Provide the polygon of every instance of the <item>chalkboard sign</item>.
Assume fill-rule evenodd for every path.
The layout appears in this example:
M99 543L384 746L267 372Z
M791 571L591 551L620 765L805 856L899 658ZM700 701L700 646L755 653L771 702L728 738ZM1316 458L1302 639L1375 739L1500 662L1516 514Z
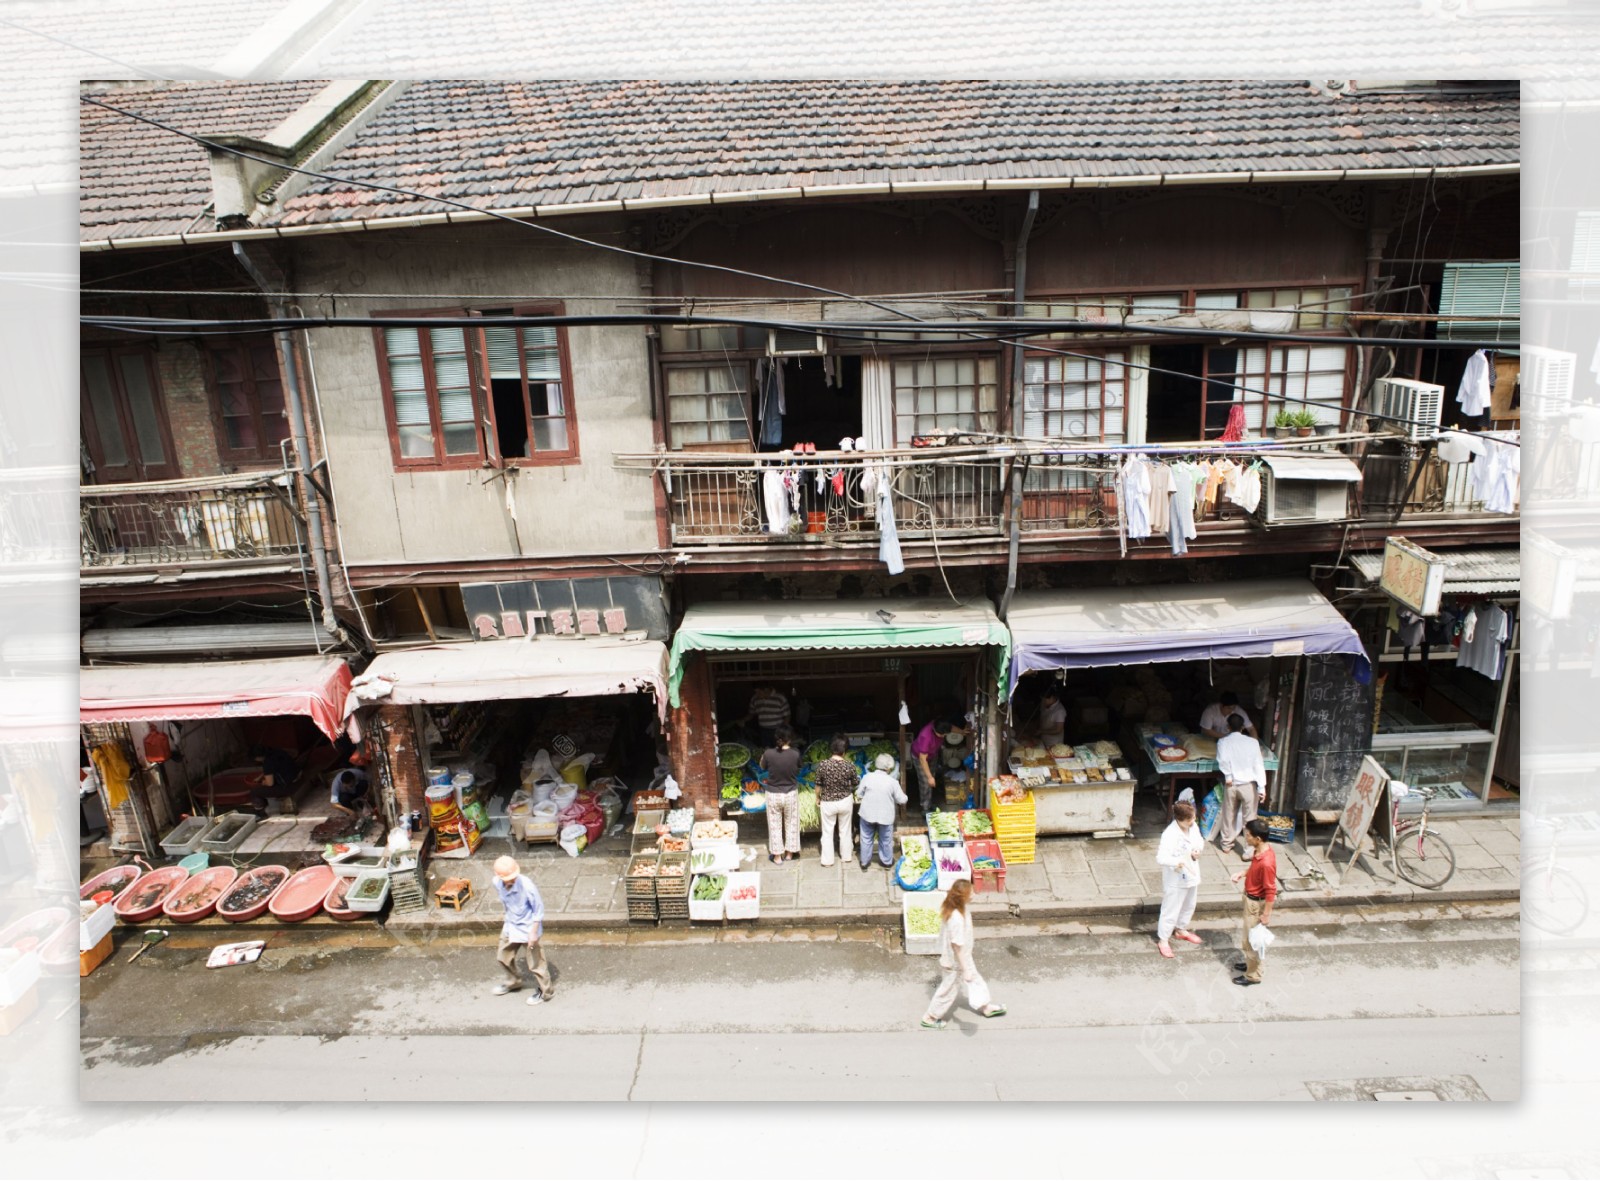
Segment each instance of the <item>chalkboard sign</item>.
M1374 704L1374 686L1357 681L1349 672L1343 656L1308 656L1306 683L1302 701L1299 749L1295 787L1295 808L1299 810L1332 810L1342 808L1371 744Z

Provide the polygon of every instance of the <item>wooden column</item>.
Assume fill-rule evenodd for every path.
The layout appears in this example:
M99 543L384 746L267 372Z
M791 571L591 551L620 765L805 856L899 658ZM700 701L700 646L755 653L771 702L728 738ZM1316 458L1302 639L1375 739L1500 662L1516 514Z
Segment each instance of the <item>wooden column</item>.
M698 819L715 819L718 813L720 782L713 699L709 667L703 656L691 653L686 659L680 693L680 705L669 711L669 760L682 792L681 806L693 806Z

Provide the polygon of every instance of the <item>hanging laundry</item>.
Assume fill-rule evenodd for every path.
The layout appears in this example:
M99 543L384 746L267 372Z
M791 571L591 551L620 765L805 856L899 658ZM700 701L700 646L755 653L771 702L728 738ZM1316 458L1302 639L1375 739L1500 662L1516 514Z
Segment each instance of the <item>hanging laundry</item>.
M1201 471L1195 464L1174 464L1171 470L1173 489L1171 499L1169 529L1169 540L1173 555L1186 555L1188 548L1186 542L1197 536L1194 514L1196 499L1196 489L1201 477Z
M1134 455L1129 457L1120 470L1117 479L1117 489L1123 517L1126 521L1126 536L1134 540L1151 536L1150 498L1151 484L1151 464L1141 455Z
M1425 633L1425 617L1402 607L1398 612L1399 623L1396 631L1401 647L1409 653L1409 649L1422 643Z
M758 401L761 425L760 442L764 447L781 447L783 434L783 419L786 412L783 366L764 358L757 362L756 381L760 395Z
M1461 644L1458 659L1458 666L1477 672L1493 680L1500 680L1504 673L1508 643L1513 629L1513 616L1497 604L1491 604L1478 613L1471 640Z
M1242 441L1245 437L1246 428L1244 408L1241 402L1235 401L1230 407L1226 425L1224 431L1220 437L1221 442L1229 443Z
M887 480L879 483L878 506L878 523L880 534L879 560L885 563L889 574L899 576L905 569L898 537L891 493Z
M1486 432L1480 436L1485 445L1483 453L1474 459L1469 472L1474 492L1483 502L1483 511L1510 514L1517 512L1520 477L1521 449L1505 434L1494 432Z
M785 472L778 468L768 468L763 475L763 499L766 512L768 533L784 533L788 531L791 513L786 486Z
M833 355L823 356L822 362L826 386L837 389L841 384L838 378L838 361Z
M1252 464L1239 472L1231 487L1227 489L1226 497L1249 513L1254 513L1260 501L1262 488L1259 464Z
M1485 350L1477 350L1469 359L1458 390L1457 401L1461 406L1464 414L1474 417L1484 414L1490 407L1492 395L1491 367Z
M1173 489L1173 480L1170 468L1166 464L1155 463L1150 465L1150 525L1152 533L1158 535L1166 533L1168 529L1170 516L1170 505Z

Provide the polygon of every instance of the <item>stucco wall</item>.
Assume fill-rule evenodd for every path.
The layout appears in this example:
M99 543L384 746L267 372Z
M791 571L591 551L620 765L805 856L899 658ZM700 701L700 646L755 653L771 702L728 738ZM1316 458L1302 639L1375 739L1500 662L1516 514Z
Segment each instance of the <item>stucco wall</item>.
M376 350L371 328L326 329L310 332L310 343L347 563L451 562L506 557L631 552L656 547L655 507L649 474L615 469L612 454L652 448L647 344L642 327L568 329L581 464L522 468L509 481L516 509L515 524L506 506L506 483L495 470L396 471L388 438ZM626 257L535 239L535 232L496 225L330 236L299 244L295 260L296 284L301 291L438 295L427 299L338 299L339 314L521 303L564 298L570 311L613 308L609 300L639 296L635 267ZM307 314L336 310L327 299L306 305ZM603 304L585 303L580 296L607 296Z

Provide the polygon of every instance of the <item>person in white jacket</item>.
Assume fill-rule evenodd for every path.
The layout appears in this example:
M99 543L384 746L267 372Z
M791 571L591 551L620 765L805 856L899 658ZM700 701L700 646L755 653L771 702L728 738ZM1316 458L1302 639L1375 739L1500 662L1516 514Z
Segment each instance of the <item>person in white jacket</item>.
M1175 958L1169 941L1174 937L1199 945L1203 940L1187 929L1195 910L1200 879L1200 860L1204 847L1204 841L1195 822L1195 809L1190 803L1180 801L1173 806L1173 821L1162 834L1156 856L1157 864L1161 867L1163 892L1158 924L1158 950L1164 958Z

